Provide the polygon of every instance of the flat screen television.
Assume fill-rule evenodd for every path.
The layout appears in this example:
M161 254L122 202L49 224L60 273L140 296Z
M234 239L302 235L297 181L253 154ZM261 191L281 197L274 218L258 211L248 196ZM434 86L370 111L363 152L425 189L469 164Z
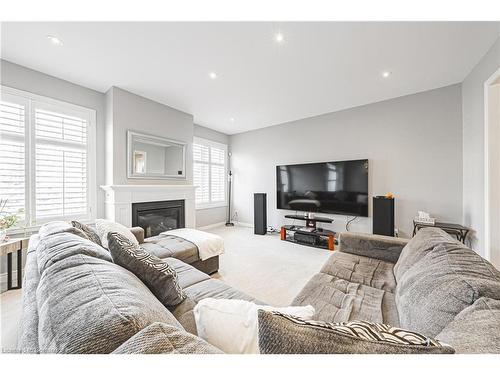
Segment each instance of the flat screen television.
M277 191L277 208L298 211L316 212L357 216L368 216L368 159L359 160L337 161L302 164L282 165L276 167Z

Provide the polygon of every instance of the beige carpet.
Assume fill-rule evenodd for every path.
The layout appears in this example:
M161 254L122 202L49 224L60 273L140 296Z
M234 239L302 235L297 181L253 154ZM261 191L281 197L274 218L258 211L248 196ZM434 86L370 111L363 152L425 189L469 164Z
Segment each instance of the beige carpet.
M270 305L281 306L288 305L312 276L318 272L331 253L327 250L319 249L295 244L280 240L279 234L253 235L253 228L239 227L217 227L209 231L224 238L226 253L220 257L220 266L219 275L214 276L230 285Z

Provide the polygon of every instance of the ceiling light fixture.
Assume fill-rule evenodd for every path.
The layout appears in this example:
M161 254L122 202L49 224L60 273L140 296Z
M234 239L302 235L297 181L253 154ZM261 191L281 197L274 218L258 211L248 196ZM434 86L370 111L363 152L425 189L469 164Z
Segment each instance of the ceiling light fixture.
M52 44L56 45L61 46L63 45L62 41L58 38L54 36L50 35L47 35L47 38L50 40Z
M284 40L284 35L280 32L279 32L274 35L275 42L276 41L278 43L282 43Z
M392 73L389 71L385 71L382 73L382 77L384 78L388 78Z
M229 121L234 123L235 120L232 116L230 119L231 120Z
M217 75L215 72L210 72L209 75L210 79L214 80L217 79L218 76Z

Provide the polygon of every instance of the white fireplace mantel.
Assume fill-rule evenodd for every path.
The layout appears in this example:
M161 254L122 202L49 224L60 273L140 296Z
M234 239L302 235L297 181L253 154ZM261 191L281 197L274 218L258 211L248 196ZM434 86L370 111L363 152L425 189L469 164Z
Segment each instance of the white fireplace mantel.
M104 185L100 187L105 191L105 215L107 219L118 222L128 227L132 226L132 203L151 202L157 201L180 200L185 200L185 226L191 228L195 228L195 186L191 185Z

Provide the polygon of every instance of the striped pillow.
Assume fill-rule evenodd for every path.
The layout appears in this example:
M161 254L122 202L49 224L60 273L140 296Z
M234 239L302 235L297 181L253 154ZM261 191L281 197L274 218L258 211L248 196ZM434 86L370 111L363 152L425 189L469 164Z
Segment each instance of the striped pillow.
M335 323L307 320L277 312L267 312L260 310L259 315L259 344L260 352L264 354L325 354L334 353L345 354L349 353L380 354L390 353L395 354L412 354L423 353L427 354L440 353L454 353L454 349L450 346L439 341L414 332L384 324L365 321L354 321Z
M110 232L107 236L109 249L114 263L119 265L133 273L146 285L160 302L166 306L174 306L179 304L187 297L178 282L178 276L175 270L169 265L167 260L158 258L154 255L147 252L137 244L133 243L127 238L121 234L114 232Z
M75 228L79 229L83 232L84 232L88 239L93 242L99 245L100 246L102 246L102 244L99 236L95 230L94 230L89 226L85 224L81 223L77 221L71 221L71 225Z

